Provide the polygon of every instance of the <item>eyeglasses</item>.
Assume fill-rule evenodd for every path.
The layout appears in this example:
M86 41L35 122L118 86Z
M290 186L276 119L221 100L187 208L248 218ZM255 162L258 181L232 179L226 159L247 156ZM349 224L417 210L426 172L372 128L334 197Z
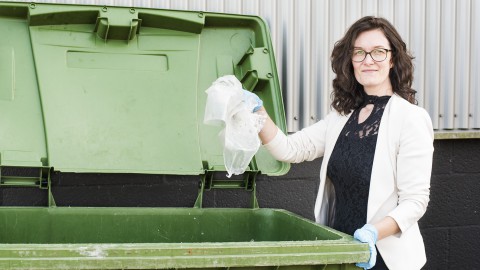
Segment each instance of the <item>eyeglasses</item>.
M354 62L363 62L368 54L369 55L370 55L372 59L376 62L380 62L384 61L387 57L388 52L393 51L389 49L378 48L368 52L360 49L356 49L353 51L352 60Z

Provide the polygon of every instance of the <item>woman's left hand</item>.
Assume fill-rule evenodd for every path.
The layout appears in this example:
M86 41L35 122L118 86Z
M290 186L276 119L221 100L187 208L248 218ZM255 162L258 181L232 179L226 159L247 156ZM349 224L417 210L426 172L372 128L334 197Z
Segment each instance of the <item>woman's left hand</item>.
M355 265L364 269L370 269L375 265L377 253L375 245L378 238L378 232L374 225L369 224L365 224L362 228L358 229L354 232L354 238L364 243L368 243L370 251L370 258L368 262L358 263Z

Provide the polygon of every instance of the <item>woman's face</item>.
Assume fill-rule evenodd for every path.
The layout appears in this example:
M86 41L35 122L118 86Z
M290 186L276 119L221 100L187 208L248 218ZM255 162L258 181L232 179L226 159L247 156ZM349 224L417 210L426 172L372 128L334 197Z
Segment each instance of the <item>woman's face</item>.
M352 53L357 55L356 57L352 57L352 62L356 80L363 86L366 93L370 95L389 95L393 94L392 87L389 77L389 72L393 65L391 58L391 51L386 51L386 56L385 60L381 61L382 55L385 51L381 49L391 50L391 48L388 40L380 29L373 30L362 32L357 38L354 43L354 50ZM363 61L359 62L354 61L362 58L365 53L372 53L367 55ZM376 62L373 58L376 58Z

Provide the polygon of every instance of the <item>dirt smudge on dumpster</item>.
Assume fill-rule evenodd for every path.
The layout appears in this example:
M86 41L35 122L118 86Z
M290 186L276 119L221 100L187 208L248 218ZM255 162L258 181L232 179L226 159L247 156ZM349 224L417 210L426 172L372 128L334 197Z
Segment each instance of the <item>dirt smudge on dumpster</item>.
M109 255L102 245L93 245L95 246L91 246L79 247L77 250L79 254L84 256L91 257L103 258Z

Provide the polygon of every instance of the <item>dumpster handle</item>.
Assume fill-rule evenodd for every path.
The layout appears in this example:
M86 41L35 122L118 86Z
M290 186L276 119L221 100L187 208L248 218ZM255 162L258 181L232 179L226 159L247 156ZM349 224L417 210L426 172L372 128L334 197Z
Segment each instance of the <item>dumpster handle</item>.
M235 74L240 80L244 88L253 91L259 91L263 90L266 86L273 78L274 73L269 65L267 65L271 56L268 48L264 47L256 47L250 46L243 56L237 64L235 68Z

